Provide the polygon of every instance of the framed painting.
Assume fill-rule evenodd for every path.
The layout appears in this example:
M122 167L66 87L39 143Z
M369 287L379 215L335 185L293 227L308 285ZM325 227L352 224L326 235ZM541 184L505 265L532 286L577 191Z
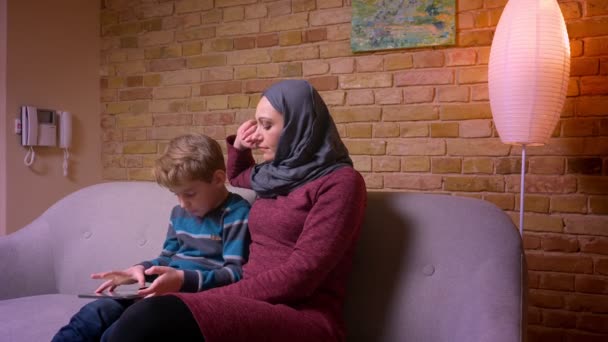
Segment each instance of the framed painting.
M352 10L351 48L354 52L403 48L423 47L441 45L455 45L455 14L456 0L352 0Z

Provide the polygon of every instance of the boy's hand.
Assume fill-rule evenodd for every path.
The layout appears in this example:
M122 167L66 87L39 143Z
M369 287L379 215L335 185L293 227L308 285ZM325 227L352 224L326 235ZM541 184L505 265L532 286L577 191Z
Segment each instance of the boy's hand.
M243 123L237 130L236 138L233 145L237 150L252 149L257 143L253 140L253 135L257 128L257 122L254 120L248 120Z
M136 265L122 271L114 271L91 274L91 279L108 279L94 291L97 293L101 293L107 290L110 292L114 291L115 288L120 285L138 283L140 287L145 287L145 282L144 267L141 265Z
M158 277L153 281L149 287L138 291L138 294L144 295L146 297L150 297L164 294L172 292L179 292L184 282L184 272L171 267L159 266L153 266L145 271L145 275L158 275Z

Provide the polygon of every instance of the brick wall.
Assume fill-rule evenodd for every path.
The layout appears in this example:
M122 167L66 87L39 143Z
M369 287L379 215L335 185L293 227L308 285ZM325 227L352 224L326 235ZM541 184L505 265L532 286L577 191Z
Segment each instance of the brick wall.
M253 114L262 89L281 78L304 78L311 81L325 99L360 172L370 189L433 192L480 198L495 203L518 221L520 149L501 144L492 123L487 84L487 69L491 40L506 0L458 0L457 46L352 54L349 41L351 13L350 0L179 0L104 0L102 6L101 99L104 178L111 180L150 180L150 167L169 139L185 132L203 132L221 141ZM572 52L572 70L567 102L549 145L529 149L526 182L525 244L530 272L529 341L600 341L608 336L608 129L608 0L568 0L559 1L568 25Z

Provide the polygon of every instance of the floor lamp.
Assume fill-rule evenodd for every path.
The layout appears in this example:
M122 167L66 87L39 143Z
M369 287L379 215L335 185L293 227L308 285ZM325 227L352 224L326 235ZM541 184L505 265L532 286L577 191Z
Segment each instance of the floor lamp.
M526 147L545 145L552 134L558 121L564 105L569 80L570 66L570 47L565 22L557 0L508 0L496 29L491 48L489 63L488 80L490 102L493 119L501 141L506 144L518 145L522 147L519 231L523 240L524 196L525 189L524 184Z
M496 29L490 52L488 82L490 103L493 119L502 143L522 146L519 221L519 231L523 245L524 221L525 166L526 147L544 145L550 137L559 119L565 101L570 71L570 47L565 23L557 0L508 0ZM524 305L527 294L526 281L527 277L524 271L525 257L521 255L521 282L522 340L526 340L525 332L526 312Z

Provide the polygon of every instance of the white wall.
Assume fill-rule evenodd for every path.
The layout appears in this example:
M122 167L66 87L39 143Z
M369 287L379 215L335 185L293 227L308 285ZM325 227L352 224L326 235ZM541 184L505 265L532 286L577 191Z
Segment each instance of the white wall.
M0 236L6 234L6 197L7 193L6 188L6 132L6 124L7 120L6 115L6 26L6 0L0 0Z
M30 222L60 198L78 189L101 181L101 136L99 106L99 54L100 48L99 27L100 1L64 0L2 0L8 3L7 22L6 116L3 121L7 126L2 128L6 149L5 164L6 186L6 234L17 230ZM70 178L62 177L62 166L63 154L59 148L40 147L36 149L37 158L33 166L29 168L22 163L26 150L19 144L19 137L12 132L12 122L18 115L20 106L26 104L47 108L69 110L73 116L73 142Z

